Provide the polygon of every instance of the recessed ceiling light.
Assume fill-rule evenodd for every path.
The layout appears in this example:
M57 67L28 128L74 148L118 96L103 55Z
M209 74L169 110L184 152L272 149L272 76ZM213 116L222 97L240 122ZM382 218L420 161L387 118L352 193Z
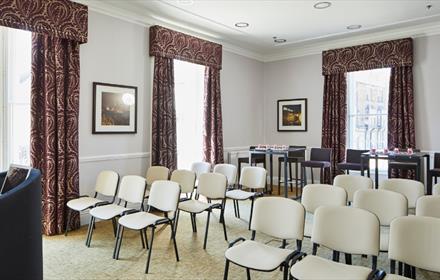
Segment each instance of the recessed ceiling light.
M177 0L177 3L181 5L190 5L194 4L194 1L192 0Z
M286 41L286 39L279 38L275 38L274 41L276 43L285 43Z
M319 2L315 3L313 7L316 9L324 9L328 8L333 4L330 2L326 2L327 1L323 2Z
M348 30L356 30L361 28L363 26L358 24L356 25L350 25L346 27Z
M235 26L239 28L244 28L249 27L249 23L243 22L239 22L235 23Z

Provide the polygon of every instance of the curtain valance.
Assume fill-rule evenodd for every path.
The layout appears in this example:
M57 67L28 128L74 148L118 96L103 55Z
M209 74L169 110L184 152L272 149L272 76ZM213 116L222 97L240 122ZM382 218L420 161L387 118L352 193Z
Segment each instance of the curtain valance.
M222 63L222 45L204 40L196 37L155 25L155 26L150 27L150 51L149 49L150 56L157 56L175 59L178 59L194 63L221 69Z
M323 66L322 71L323 75L327 75L345 72L367 70L371 69L401 66L413 66L413 46L411 38L402 39L382 42L337 49L325 51L323 53Z
M19 29L23 29L42 34L48 34L57 37L71 40L83 43L87 42L88 22L88 7L84 5L66 0L2 0L0 3L0 25Z

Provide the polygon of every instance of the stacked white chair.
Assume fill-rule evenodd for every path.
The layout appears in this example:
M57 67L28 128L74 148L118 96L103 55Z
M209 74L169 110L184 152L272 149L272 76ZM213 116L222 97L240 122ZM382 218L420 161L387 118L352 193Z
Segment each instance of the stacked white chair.
M405 179L386 179L380 184L379 189L383 189L400 193L406 197L408 201L408 208L413 211L416 207L416 203L419 198L424 195L424 186L421 182L413 180Z
M315 212L315 216L312 234L313 252L312 256L304 253L299 254L291 261L295 262L291 269L291 276L296 279L312 279L316 280L325 279L368 279L369 276L376 273L377 259L379 252L379 220L375 215L365 210L346 206L321 206ZM361 255L372 255L372 268L352 265L352 254ZM317 256L316 256L318 245L321 245L333 250L333 261ZM339 259L340 253L345 253L346 264L339 263Z
M347 203L347 195L345 190L339 187L329 185L325 184L308 184L303 190L301 201L302 204L305 208L306 212L306 216L304 234L305 237L311 237L313 224L313 216L316 209L321 206L345 206Z
M105 220L112 220L115 225L115 218L122 216L128 211L133 210L127 207L127 203L132 203L139 206L139 210L142 208L142 204L144 200L144 196L146 187L146 181L144 177L133 175L127 175L122 178L117 196L118 200L118 204L108 204L96 207L90 210L91 219L89 224L86 242L86 246L90 247L95 221L96 219ZM142 238L142 231L141 236Z
M206 249L210 218L211 211L215 209L220 209L220 221L223 225L224 235L225 240L227 241L227 236L224 216L224 212L226 199L225 197L227 184L227 180L224 175L215 173L207 173L199 175L199 184L196 193L204 197L209 201L214 200L221 200L221 203L212 203L194 199L186 200L179 203L177 218L177 222L181 211L190 213L193 230L193 232L197 232L196 221L196 215L206 211L207 213L207 217L205 235L203 249Z
M113 198L109 203L113 203L118 189L119 177L118 173L111 171L106 171L99 172L95 185L95 193L93 197L87 196L82 196L76 199L71 200L67 202L67 206L70 210L68 210L66 224L65 235L67 235L69 225L71 216L71 211L76 211L81 212L94 207L102 203L107 203L103 200L96 198L100 195L105 196Z
M416 279L416 268L418 268L434 272L440 273L440 219L431 217L411 216L396 218L391 224L389 251L388 253L391 266L390 270L391 274L386 275L385 280L393 280ZM396 262L400 262L404 264L404 269L399 269L399 274L403 274L408 277L396 275Z
M373 189L373 182L371 178L366 177L362 176L348 175L339 175L334 178L333 186L337 186L343 188L347 193L347 200L348 204L353 202L354 193L359 190L364 189Z
M146 175L147 189L145 194L145 198L149 196L149 189L155 181L162 180L168 180L169 174L169 170L167 167L161 166L152 166L148 168Z
M146 240L146 228L151 228L151 232L150 245L146 247L149 249L145 273L148 273L153 245L155 231L157 226L167 224L170 226L171 232L171 236L174 245L176 260L179 261L177 246L175 238L174 225L176 215L175 215L179 201L180 195L180 188L178 183L170 181L154 181L150 191L150 196L148 200L148 212L141 211L128 213L119 219L118 224L117 237L113 255L113 258L118 259L121 246L124 228L135 230L143 231ZM164 213L164 217L149 213L151 206Z
M217 173L222 174L227 177L228 188L233 188L236 182L237 171L237 167L235 165L229 164L217 164L214 166L213 173Z
M291 199L278 197L264 197L256 200L251 226L252 234L251 240L247 240L243 237L239 238L231 243L225 253L226 262L225 265L224 279L228 279L229 264L233 263L239 266L246 268L247 278L250 279L250 270L269 272L281 267L284 269L284 279L287 280L290 260L301 250L301 243L303 239L305 210L301 204ZM281 248L270 246L264 243L256 241L256 232L262 233L271 237L283 240ZM286 240L297 240L297 250L286 249Z
M374 190L366 189L357 191L354 196L353 206L359 208L366 210L376 215L380 222L380 252L388 252L390 223L395 219L402 216L407 216L408 212L408 203L406 197L400 193L384 190Z
M426 216L431 217L440 218L440 196L437 196L432 195L428 196L423 196L418 199L416 207L416 216Z
M261 190L265 188L266 182L266 170L261 167L244 167L241 172L239 187L242 189L237 189L231 190L226 192L226 197L233 200L235 213L236 217L240 218L239 207L238 201L251 200L251 208L249 222L249 229L250 229L252 217L253 208L255 199L259 196L263 196L263 193L254 191L259 189ZM245 189L249 190L251 191L245 191Z

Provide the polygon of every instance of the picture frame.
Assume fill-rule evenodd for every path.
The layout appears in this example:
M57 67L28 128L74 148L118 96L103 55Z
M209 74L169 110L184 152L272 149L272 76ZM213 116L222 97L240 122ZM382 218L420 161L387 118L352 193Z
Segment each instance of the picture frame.
M93 117L92 134L133 134L137 133L137 87L133 86L121 85L97 82L93 82Z
M277 132L307 132L307 98L300 98L298 99L285 99L277 101Z

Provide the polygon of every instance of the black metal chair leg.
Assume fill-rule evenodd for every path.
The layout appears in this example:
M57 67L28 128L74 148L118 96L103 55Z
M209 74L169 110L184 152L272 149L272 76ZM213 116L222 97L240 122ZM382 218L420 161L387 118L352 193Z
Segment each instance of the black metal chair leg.
M171 221L170 227L171 225L172 236L175 252L176 259L177 263L179 261L179 257L178 252L177 245L175 237L174 227L173 226L173 222Z
M119 236L120 234L119 238L116 254L116 255L115 259L118 260L119 258L120 251L122 243L123 235L124 231L124 227L122 225L120 231Z
M314 179L313 168L312 167L310 168L311 172L311 176L312 184L314 184Z
M194 232L197 232L196 218L196 214L191 214L193 215L194 227Z
M66 220L65 235L66 237L69 229L70 220L71 216L71 212L74 211L69 208L67 206L66 209L67 215Z
M115 259L116 259L117 248L118 246L120 234L120 231L121 227L118 223L117 227L117 231L115 241L115 245L112 258Z
M228 241L227 236L225 221L224 216L224 208L222 208L221 211L222 222L223 226L224 236L226 241Z
M116 222L115 218L112 218L112 223L114 235L116 238L116 229L117 225L116 227Z
M285 263L283 268L283 280L288 280L289 268L289 264L287 263Z
M174 224L174 237L177 233L177 228L180 215L180 210L177 210Z
M238 218L240 218L240 212L239 205L239 201L238 200L234 200L236 201L237 209Z
M208 211L207 215L207 219L206 226L205 235L203 249L206 250L207 239L208 235L209 225L210 219L210 215L211 211Z
M251 280L250 273L250 269L248 268L246 268L247 280Z
M292 169L291 163L289 160L289 173L290 177L289 175L290 182L289 180L290 188L291 192L293 192L293 184Z
M251 208L250 213L249 224L248 228L249 230L251 229L251 225L253 212L254 202L255 198L253 196L251 199Z
M146 228L143 229L144 238L146 245L146 249L149 250L149 248L147 234Z
M238 218L236 205L235 200L233 200L234 214L236 218Z
M226 259L225 266L224 275L223 279L226 280L228 279L229 261L227 260Z
M87 247L90 247L92 237L93 233L95 218L96 217L91 216L90 224L89 225L88 238L86 244Z
M149 267L151 256L152 251L153 247L154 235L155 231L155 227L153 225L152 230L152 232L150 244L149 255L148 253L146 268L145 273L147 274L149 270Z
M142 229L140 230L139 231L141 238L142 248L145 249L145 245L143 232Z

